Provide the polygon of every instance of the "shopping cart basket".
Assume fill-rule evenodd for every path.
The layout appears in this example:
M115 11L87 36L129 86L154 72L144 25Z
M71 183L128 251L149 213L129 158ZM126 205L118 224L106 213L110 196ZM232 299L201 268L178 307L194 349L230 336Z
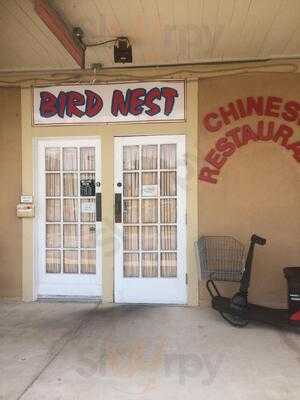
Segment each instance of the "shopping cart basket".
M240 282L244 268L245 260L245 248L243 244L233 237L229 236L201 236L197 243L198 261L198 269L200 280L230 281L233 282Z

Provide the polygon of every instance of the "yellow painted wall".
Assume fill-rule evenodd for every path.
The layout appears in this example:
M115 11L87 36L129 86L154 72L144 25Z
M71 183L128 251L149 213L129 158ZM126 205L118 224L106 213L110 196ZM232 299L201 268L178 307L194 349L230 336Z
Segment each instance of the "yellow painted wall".
M0 204L0 297L21 297L22 257L22 250L21 246L22 238L22 226L21 222L16 216L16 205L19 200L21 188L21 102L20 89L10 88L0 88L0 181L1 185Z
M231 234L246 243L253 232L260 234L268 240L265 247L257 247L254 261L254 269L250 296L252 300L269 304L280 305L286 301L286 284L281 270L288 265L300 265L300 164L293 157L293 153L275 142L256 142L252 141L235 152L222 168L217 185L199 181L198 185L199 227L199 234ZM254 127L258 119L273 120L278 124L284 123L295 129L293 141L300 140L300 126L295 123L288 123L278 118L264 117L248 117L222 128L219 132L211 133L206 130L202 122L204 115L208 112L217 110L219 106L225 106L231 101L249 96L277 96L287 100L299 100L300 86L300 74L269 74L265 73L199 80L199 139L198 143L199 169L206 164L204 158L208 151L221 136L229 129L247 123ZM208 296L202 282L200 288L200 300L206 300ZM229 285L227 292L231 292L236 285Z
M112 205L114 196L113 185L113 145L115 136L136 135L181 134L186 134L188 166L187 171L187 211L188 215L187 238L187 267L189 279L188 284L188 303L195 306L198 302L198 285L196 271L196 264L194 248L194 243L198 236L197 217L197 158L198 122L198 82L194 81L187 84L187 122L175 123L110 124L104 124L85 126L59 126L53 127L37 126L33 127L31 123L32 101L32 91L28 88L22 88L22 189L24 193L29 194L34 193L34 158L33 145L36 138L75 136L97 136L101 138L102 158L102 176L103 246L102 256L103 274L103 300L109 302L113 301L113 209ZM34 289L35 285L34 250L34 219L23 219L23 298L27 301L34 299L36 295Z

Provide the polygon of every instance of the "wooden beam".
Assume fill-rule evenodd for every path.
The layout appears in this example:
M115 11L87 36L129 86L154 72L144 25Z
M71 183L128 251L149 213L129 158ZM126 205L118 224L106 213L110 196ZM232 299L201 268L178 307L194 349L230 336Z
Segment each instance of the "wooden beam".
M85 65L85 52L83 48L76 41L71 34L62 20L53 8L52 9L46 0L35 0L34 6L37 14L68 52L80 67L80 68L84 69Z
M288 73L300 77L300 58L288 58L284 59L277 59L266 61L221 63L203 64L185 64L173 66L162 65L153 67L125 67L103 68L96 76L92 70L71 70L61 69L37 71L0 71L0 87L22 87L30 88L34 86L60 85L62 84L69 85L78 83L78 79L83 84L89 84L91 79L95 79L95 84L109 83L114 82L128 82L147 81L192 79L190 80L218 77L233 76L242 74L265 73L284 74Z

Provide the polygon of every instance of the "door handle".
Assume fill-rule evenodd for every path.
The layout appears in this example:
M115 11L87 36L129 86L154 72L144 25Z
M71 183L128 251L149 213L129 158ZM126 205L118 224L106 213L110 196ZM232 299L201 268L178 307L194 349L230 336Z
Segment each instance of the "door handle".
M96 220L97 222L101 222L102 220L102 198L101 193L96 193Z
M120 193L115 193L115 223L121 223L122 221L122 194Z

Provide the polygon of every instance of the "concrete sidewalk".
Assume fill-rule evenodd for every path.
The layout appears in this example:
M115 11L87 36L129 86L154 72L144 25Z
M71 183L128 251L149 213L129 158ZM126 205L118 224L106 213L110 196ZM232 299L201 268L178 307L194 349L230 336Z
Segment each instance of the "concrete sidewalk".
M0 301L1 326L0 331L0 399L7 400L23 399L52 400L112 400L158 399L171 400L199 399L216 400L286 400L300 399L300 335L278 331L268 327L252 325L240 330L229 326L211 308L197 308L166 306L124 306L75 303L24 303Z

